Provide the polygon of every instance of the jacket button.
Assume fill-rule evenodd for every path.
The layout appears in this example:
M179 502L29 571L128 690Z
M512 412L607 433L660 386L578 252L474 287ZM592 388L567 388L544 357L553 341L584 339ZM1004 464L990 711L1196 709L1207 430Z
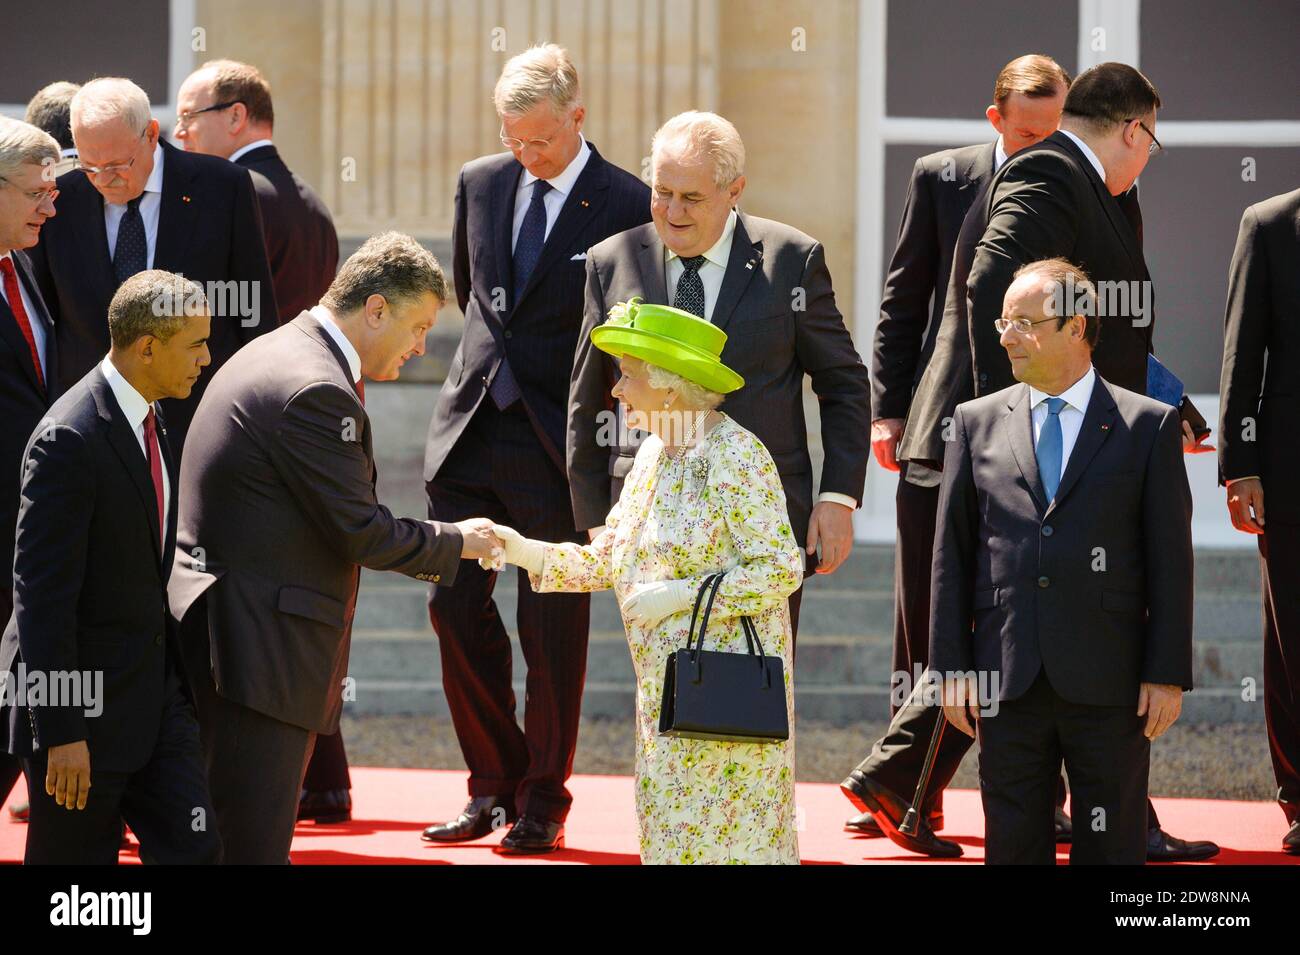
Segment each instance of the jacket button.
M508 329L504 331L504 339L512 339L512 331Z
M162 633L158 633L160 634L156 634L154 640L155 646L162 646L164 638Z
M1050 578L1046 576L1040 576L1037 580L1037 584L1039 588L1048 588L1050 585Z
M434 574L436 575L433 575L432 579L434 583L440 582L440 575L438 574Z
M1054 532L1054 528L1049 525L1044 525L1041 530L1042 536L1046 537L1050 537Z
M482 376L481 375L481 380L484 385L488 385L488 378L486 375Z

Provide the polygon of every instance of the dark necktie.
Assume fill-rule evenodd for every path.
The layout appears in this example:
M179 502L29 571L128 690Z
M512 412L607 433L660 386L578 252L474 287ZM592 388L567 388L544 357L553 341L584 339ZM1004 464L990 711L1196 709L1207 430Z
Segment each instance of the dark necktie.
M37 380L42 390L46 387L40 358L31 324L24 305L15 269L11 257L0 258L0 274L3 278L4 292L19 329L29 349L35 370Z
M549 182L539 179L534 182L531 199L516 242L513 258L514 276L514 302L517 304L540 257L546 236L546 213L544 198L552 188Z
M705 318L705 299L703 286L698 271L707 259L704 255L689 257L682 257L681 261L685 269L678 282L675 292L673 306L696 315L701 318Z
M127 210L120 221L116 238L113 261L115 275L119 285L131 276L147 268L147 244L143 220L139 210L142 195L128 202Z
M165 548L167 529L166 512L160 446L157 438L155 412L151 404L143 423L145 440L146 457L155 493L161 540L161 546Z
M1047 400L1047 416L1041 429L1036 449L1036 456L1041 480L1049 503L1054 499L1061 477L1063 450L1063 436L1059 416L1066 403L1064 399L1050 396Z

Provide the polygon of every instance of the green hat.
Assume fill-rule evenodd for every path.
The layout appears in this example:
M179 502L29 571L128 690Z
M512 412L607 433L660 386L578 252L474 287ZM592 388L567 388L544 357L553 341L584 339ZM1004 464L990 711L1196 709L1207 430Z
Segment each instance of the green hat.
M591 339L595 347L617 358L627 355L665 369L717 393L727 394L744 386L744 378L718 360L728 336L720 328L686 311L662 305L644 304L638 296L626 303L619 303L610 309L610 316L606 322L592 330Z

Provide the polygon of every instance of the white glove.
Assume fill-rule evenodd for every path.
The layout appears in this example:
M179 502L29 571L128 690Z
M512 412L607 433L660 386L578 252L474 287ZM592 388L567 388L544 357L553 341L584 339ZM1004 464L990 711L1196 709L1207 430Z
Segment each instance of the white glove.
M493 557L480 559L480 566L489 570L500 570L507 563L521 567L533 574L539 574L543 571L545 543L524 537L512 528L494 524L493 532L504 545L503 549L494 550Z
M628 623L650 629L669 616L689 609L695 600L695 591L686 580L668 580L639 585L630 591L621 608Z

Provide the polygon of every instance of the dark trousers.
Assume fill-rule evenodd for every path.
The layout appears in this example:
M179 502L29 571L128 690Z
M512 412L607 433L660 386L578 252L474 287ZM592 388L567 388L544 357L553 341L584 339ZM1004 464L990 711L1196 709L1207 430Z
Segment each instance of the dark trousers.
M1290 825L1300 813L1300 586L1300 526L1282 524L1271 520L1258 542L1262 560L1261 570L1264 608L1264 695L1266 724L1271 758L1278 789L1278 800Z
M200 748L199 729L192 704L182 689L179 676L174 669L169 674L158 739L148 763L131 773L96 770L91 748L91 785L85 810L69 810L58 805L45 790L47 766L45 756L22 760L28 783L30 814L25 857L26 864L113 865L118 862L123 820L139 838L142 862L164 864L212 864L220 861L222 852Z
M316 734L304 728L285 723L219 695L211 672L206 603L202 598L194 603L181 625L181 639L185 652L185 665L194 692L209 786L226 864L287 864L296 820L300 790Z
M429 604L431 622L439 640L444 690L467 767L470 796L497 796L513 803L520 813L552 821L564 821L573 800L565 784L572 770L584 686L591 596L585 593L534 594L524 570L518 570L517 632L527 667L524 729L517 726L510 639L492 596L498 573L484 570L474 561L464 561L452 587L431 586ZM575 530L567 481L543 448L520 401L503 413L486 398L434 479L426 485L431 519L454 522L479 515L512 527L527 537L555 542L587 540Z
M0 806L3 806L15 784L22 774L22 766L19 758L6 752L0 751ZM0 633L3 633L12 613L12 589L7 586L0 589Z
M1097 706L1070 702L1057 694L1042 670L1028 691L1016 700L1000 701L997 713L978 720L980 786L985 818L985 857L988 864L1055 864L1053 813L1063 760L1071 784L1073 829L1070 864L1143 864L1146 858L1147 796L1150 744L1143 734L1144 718L1136 715L1134 706Z
M338 790L347 790L351 788L349 768L343 739L340 730L332 734L317 736L303 780L302 789L312 792L328 792Z

